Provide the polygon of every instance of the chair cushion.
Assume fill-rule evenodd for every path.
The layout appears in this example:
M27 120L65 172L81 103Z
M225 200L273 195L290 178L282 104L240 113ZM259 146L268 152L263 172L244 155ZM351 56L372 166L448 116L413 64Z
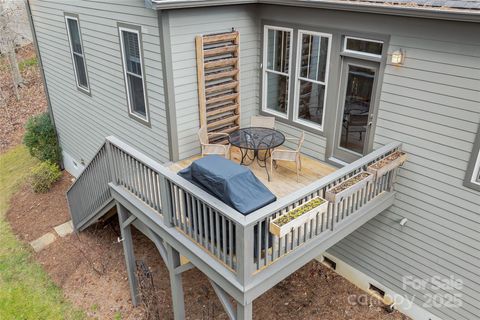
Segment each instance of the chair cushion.
M242 166L222 157L215 155L210 155L195 161L187 168L179 172L178 174L206 191L241 213L246 215L276 200L276 198L264 184L253 174L249 168Z
M204 154L221 154L221 155L225 154L227 149L226 149L224 145L206 145L202 148L204 148Z
M296 160L296 155L298 155L294 152L285 151L280 149L275 149L275 150L272 154L272 159L275 160L294 161Z

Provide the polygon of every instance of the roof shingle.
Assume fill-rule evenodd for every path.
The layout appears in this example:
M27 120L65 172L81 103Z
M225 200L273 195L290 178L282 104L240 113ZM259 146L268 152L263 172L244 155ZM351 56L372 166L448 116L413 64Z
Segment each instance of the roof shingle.
M414 6L436 8L450 8L468 10L480 10L480 0L357 0L357 2L369 3L374 4L382 4L394 6ZM349 2L355 2L350 0Z

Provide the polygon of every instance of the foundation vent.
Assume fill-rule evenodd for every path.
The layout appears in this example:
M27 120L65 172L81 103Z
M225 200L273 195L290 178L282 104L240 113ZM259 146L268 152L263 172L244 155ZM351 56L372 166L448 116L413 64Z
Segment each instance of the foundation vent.
M330 268L334 270L336 270L336 262L335 262L332 260L324 256L323 257L323 264Z

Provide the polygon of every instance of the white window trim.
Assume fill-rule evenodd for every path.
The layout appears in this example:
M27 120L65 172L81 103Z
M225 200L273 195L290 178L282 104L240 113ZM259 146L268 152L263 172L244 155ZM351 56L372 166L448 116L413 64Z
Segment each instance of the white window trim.
M132 116L148 123L150 122L149 113L149 108L147 98L146 88L145 83L145 73L143 61L143 56L142 47L140 42L141 36L139 30L119 26L120 45L121 49L123 70L124 70L124 76L125 86L127 97L127 101L129 113ZM127 74L130 74L139 77L138 75L127 71L127 68L123 36L124 31L138 34L137 35L139 49L140 61L142 84L144 98L145 108L145 117L139 114L134 112L132 108L131 99L130 87L128 83L128 78Z
M77 88L85 93L90 94L90 84L87 71L85 54L80 26L78 18L74 16L69 15L65 15L65 20L67 32L68 40L70 48L72 62L75 76L75 80ZM71 32L70 27L67 20L72 20L76 21L77 25L80 43L82 51L82 55L73 51L73 44L71 38ZM74 55L80 56L83 60L83 64L85 72L87 84L87 87L83 87L83 86L79 84L77 66L75 62Z
M291 78L292 63L293 45L293 29L291 28L267 25L264 25L263 52L262 75L262 111L266 113L271 114L288 120L289 114L289 107L291 95L291 90L290 86ZM289 58L288 65L289 63L288 73L279 72L274 70L267 70L268 60L267 54L268 34L268 30L273 30L286 31L290 32L290 37ZM267 72L281 75L289 77L287 82L288 90L288 94L287 101L286 110L285 114L268 108L266 104L266 96L267 92L266 88L267 80Z
M318 32L306 30L298 30L297 43L297 50L295 79L293 121L300 124L323 132L324 128L328 87L328 83L332 42L332 34ZM325 37L329 39L328 45L326 71L325 78L324 82L308 79L300 77L301 49L301 45L302 37L305 34L312 35L316 36ZM323 104L322 125L315 124L315 123L307 120L301 119L298 116L299 105L300 85L300 80L308 81L313 83L320 84L325 86L325 91Z
M477 156L476 162L471 179L471 182L475 184L480 185L480 179L477 178L479 178L480 170L480 150Z
M342 48L343 46L343 52L355 54L372 57L378 58L382 58L382 54L379 55L360 51L352 50L347 49L347 40L350 39L365 41L369 42L380 43L381 43L383 47L384 43L385 45L384 41L377 40L365 38L349 36L345 36L344 38Z

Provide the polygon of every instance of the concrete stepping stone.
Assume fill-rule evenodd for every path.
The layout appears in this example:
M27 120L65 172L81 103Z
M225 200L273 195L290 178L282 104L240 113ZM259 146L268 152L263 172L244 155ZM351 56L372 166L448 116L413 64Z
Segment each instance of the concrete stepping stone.
M30 244L35 252L39 252L45 248L56 240L56 236L52 233L50 232L46 234L35 240L33 240Z
M61 237L64 237L72 233L73 233L74 229L73 228L73 224L71 220L67 222L56 227L54 227L55 232Z

